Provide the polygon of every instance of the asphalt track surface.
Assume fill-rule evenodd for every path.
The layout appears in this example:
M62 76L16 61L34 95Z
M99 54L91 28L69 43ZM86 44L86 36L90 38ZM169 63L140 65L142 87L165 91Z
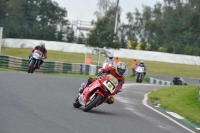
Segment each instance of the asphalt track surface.
M123 91L116 96L114 105L105 104L93 109L89 112L83 112L82 108L78 109L74 108L72 104L76 96L79 85L87 79L60 76L56 76L40 74L34 74L10 72L0 72L0 133L191 133L189 132L195 133L197 130L180 122L185 128L175 123L158 113L144 106L142 102L146 93L163 86L158 85L141 84L131 83L127 82L124 86ZM147 105L151 106L150 101ZM179 122L174 117L175 121Z

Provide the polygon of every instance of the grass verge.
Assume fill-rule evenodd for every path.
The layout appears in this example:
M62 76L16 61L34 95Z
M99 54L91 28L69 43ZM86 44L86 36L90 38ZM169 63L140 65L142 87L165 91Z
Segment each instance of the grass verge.
M153 91L149 94L149 98L152 103L154 103L155 100L159 100L162 108L167 109L180 115L194 123L198 125L200 125L200 102L198 99L198 90L199 90L197 86L169 86L171 87L166 87Z

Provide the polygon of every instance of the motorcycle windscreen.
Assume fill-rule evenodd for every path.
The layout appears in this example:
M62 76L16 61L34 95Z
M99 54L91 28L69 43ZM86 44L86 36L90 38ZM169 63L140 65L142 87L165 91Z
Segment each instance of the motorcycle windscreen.
M111 94L115 91L116 86L118 85L118 81L115 77L110 74L108 76L107 74L108 80L105 80L103 83L104 88Z
M42 52L38 50L35 50L33 54L33 57L36 59L38 59L42 57Z
M140 73L144 72L144 67L142 67L138 66L135 71Z

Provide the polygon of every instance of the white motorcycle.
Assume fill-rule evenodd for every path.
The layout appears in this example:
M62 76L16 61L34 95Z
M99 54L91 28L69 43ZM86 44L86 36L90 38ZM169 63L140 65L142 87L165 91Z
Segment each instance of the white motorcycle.
M29 60L29 62L28 73L32 73L36 70L35 69L39 68L40 62L41 62L43 58L42 57L43 53L40 51L39 50L35 50L32 54Z
M136 83L142 83L142 82L144 78L144 67L138 66L137 66L135 70L136 72Z

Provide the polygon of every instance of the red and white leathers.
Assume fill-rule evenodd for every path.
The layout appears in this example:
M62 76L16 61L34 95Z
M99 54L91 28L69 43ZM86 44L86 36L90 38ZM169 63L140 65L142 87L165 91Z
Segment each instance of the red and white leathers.
M35 48L31 50L31 53L33 53L36 49L42 52L43 54L43 59L46 59L47 57L47 51L45 47L37 46Z
M106 68L103 68L99 69L99 72L110 74L114 76L118 81L119 83L117 87L116 87L119 93L120 92L122 91L122 87L125 81L125 80L124 76L118 75L116 72L116 68L111 66L110 66Z

